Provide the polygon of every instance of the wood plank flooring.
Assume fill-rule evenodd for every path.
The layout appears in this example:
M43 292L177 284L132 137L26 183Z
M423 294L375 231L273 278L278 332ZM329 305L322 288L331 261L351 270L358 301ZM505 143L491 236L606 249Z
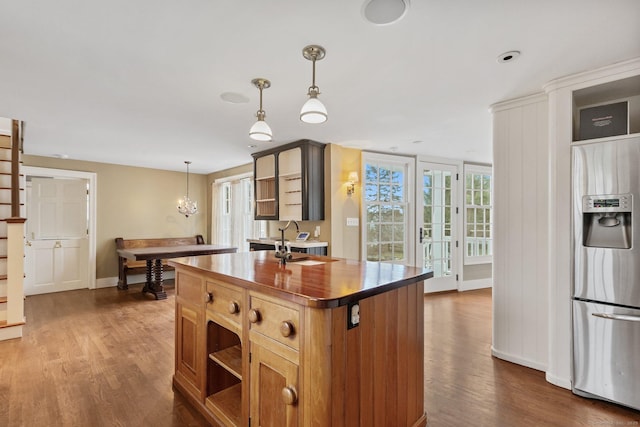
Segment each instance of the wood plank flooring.
M169 287L167 300L156 301L140 293L140 285L135 285L125 292L114 288L76 291L27 297L25 305L27 321L22 339L0 342L0 426L12 427L69 426L207 426L206 422L171 386L174 364L174 289ZM431 426L640 426L640 412L607 403L582 398L546 382L543 373L490 357L491 331L491 290L425 296L425 404Z
M554 386L546 381L545 373L491 357L491 289L430 295L425 297L425 404L429 419L428 426L485 426L490 427L565 426L640 426L640 412L597 400L586 399L575 395L568 390Z

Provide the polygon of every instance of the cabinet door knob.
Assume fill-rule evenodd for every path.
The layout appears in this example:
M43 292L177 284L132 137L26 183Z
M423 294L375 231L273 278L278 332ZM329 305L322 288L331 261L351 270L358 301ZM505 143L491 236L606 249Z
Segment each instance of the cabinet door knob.
M251 309L248 314L249 318L249 321L252 323L256 323L260 321L261 320L261 316L259 311L255 309Z
M295 387L291 385L287 386L282 389L282 394L283 402L287 405L293 405L298 402L297 401L297 393Z
M213 294L210 292L206 292L205 295L204 300L205 298L205 303L209 303L213 302L214 298Z
M288 337L294 334L295 333L294 326L290 321L283 321L280 326L280 331L283 337Z
M239 312L239 304L235 301L231 301L228 306L228 310L230 314L235 314Z

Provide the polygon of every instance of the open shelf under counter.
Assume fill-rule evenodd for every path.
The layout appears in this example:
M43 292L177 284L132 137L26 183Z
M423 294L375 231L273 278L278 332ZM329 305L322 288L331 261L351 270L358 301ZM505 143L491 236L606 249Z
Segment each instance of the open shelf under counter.
M237 345L209 354L209 358L223 367L240 380L242 380L242 349L240 345Z
M238 427L241 426L241 401L242 383L239 383L207 397L205 401L206 407L213 412L216 417L223 421L225 425Z

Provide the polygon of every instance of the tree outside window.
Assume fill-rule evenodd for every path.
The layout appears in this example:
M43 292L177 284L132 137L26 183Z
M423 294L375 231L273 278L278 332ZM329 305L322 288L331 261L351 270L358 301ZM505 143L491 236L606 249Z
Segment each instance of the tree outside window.
M406 181L405 166L373 162L367 162L365 166L364 181L364 201L366 216L366 260L373 261L403 262L406 258L405 231L407 218Z

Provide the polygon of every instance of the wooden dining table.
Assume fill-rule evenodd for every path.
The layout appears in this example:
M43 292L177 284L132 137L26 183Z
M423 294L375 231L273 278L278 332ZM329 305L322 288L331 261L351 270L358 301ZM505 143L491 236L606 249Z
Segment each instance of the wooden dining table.
M119 249L117 251L120 257L138 261L142 260L146 261L146 280L142 292L153 294L157 300L166 299L167 295L164 289L163 282L163 267L162 260L165 259L204 255L208 255L226 253L233 253L237 252L237 248L228 246L216 245L205 245L200 244L196 245L164 246L139 248Z

